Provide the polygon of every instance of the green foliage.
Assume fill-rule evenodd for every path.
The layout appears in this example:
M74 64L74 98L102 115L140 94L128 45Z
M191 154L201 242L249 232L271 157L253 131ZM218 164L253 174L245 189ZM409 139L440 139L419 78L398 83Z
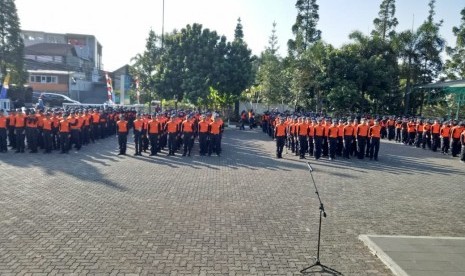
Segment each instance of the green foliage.
M295 23L292 27L292 31L296 38L293 41L292 39L288 41L288 47L291 54L299 56L301 54L313 43L321 39L321 31L317 29L317 24L319 19L319 15L318 13L319 7L316 3L316 0L297 0L295 6L298 12Z
M397 18L395 16L396 7L395 6L395 0L383 0L380 6L380 10L378 14L379 18L375 18L373 22L376 28L372 31L372 35L375 36L381 37L382 40L385 41L386 37L393 38L395 35L395 28L398 24Z
M201 24L188 25L183 29L164 35L163 48L159 46L160 39L154 32L150 31L145 51L134 58L135 63L132 67L132 73L140 78L142 91L151 91L140 96L148 95L150 100L154 97L170 100L182 101L204 106L214 104L222 105L233 104L240 94L244 90L253 82L254 76L251 53L243 39L242 25L239 18L235 33L236 35L232 43L228 43L225 36L219 37L215 31L211 31L207 28L203 28ZM215 98L211 97L211 88L215 91Z
M465 79L465 8L460 11L461 17L461 25L452 29L454 36L456 36L456 45L454 48L450 47L446 47L446 51L450 58L446 60L445 67L445 73L448 79L453 80L461 79Z
M25 72L23 63L24 53L24 43L21 35L20 22L17 13L16 6L14 0L0 0L0 71L3 76L6 76L8 70L11 74L11 78L10 82L19 85L21 85L25 83L27 79L27 72Z

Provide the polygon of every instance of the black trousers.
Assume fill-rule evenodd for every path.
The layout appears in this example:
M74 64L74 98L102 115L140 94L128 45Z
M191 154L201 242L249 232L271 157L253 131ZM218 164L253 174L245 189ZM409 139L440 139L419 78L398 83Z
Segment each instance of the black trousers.
M308 145L307 136L299 135L299 143L300 147L299 151L300 153L300 157L305 157L306 151L307 153Z
M308 141L308 151L310 156L313 156L314 154L314 138L313 136L309 136Z
M397 142L401 142L402 139L401 130L400 128L396 128L395 133L396 133L395 136L395 141Z
M140 154L141 153L143 149L142 138L142 133L139 131L134 131L134 135L135 151L136 154Z
M345 135L347 136L344 136L344 144L343 157L346 158L350 158L349 156L351 152L352 148L353 138L352 136Z
M370 148L370 159L374 158L376 161L378 158L378 154L380 146L380 138L371 137Z
M437 151L437 148L440 147L440 135L436 133L437 134L433 133L432 136L432 150L433 152Z
M443 137L441 142L441 152L444 153L448 153L450 146L450 141L449 137Z
M186 154L189 153L190 155L193 145L193 133L185 132L183 134L183 146L184 152L182 153Z
M61 152L64 153L69 151L70 145L70 133L68 132L60 132L60 142Z
M322 153L322 149L323 137L321 136L315 136L314 139L315 151L314 153L315 159L319 159L320 158Z
M365 137L359 137L361 136L357 137L357 143L358 159L363 159L365 154L365 150L367 138Z
M158 150L158 134L149 134L150 146L151 154L153 155L157 154Z
M422 136L422 148L425 149L427 145L429 149L430 147L431 149L431 134L429 131L425 132L424 132Z
M52 151L52 131L50 130L43 130L44 146L45 152L48 153Z
M199 133L199 141L200 155L204 155L207 154L207 149L208 151L207 145L208 133Z
M338 143L337 138L328 137L329 151L329 157L333 159L334 159L337 151Z
M37 128L27 128L26 131L26 133L28 133L27 141L29 148L32 152L37 152L38 148L38 138L39 132Z
M94 142L96 140L100 139L100 131L99 124L97 123L93 123L92 126L91 136L91 140Z
M416 137L415 146L418 148L420 148L420 146L423 140L423 134L422 132L418 132Z
M6 128L0 128L0 152L6 152L7 150L7 132Z
M81 137L80 130L78 129L72 129L71 132L71 136L72 144L74 144L76 149L78 149L78 151L81 147ZM71 148L71 143L69 147Z
M395 126L388 126L387 131L388 129L388 139L389 141L395 138Z
M286 137L284 136L277 136L276 139L276 151L277 157L282 157L282 154L285 143Z
M23 127L19 128L15 128L16 147L16 150L22 152L24 152L25 148L25 128Z
M213 153L217 153L215 154L220 155L221 152L220 147L220 139L219 134L211 134L210 137L209 151L208 154L210 155Z
M459 154L460 154L460 139L458 138L452 138L451 147L452 156L455 157Z
M16 142L15 131L15 127L13 126L8 126L8 136L9 144L13 149L16 148Z
M118 141L120 154L126 154L127 142L127 133L118 133Z
M176 150L176 142L177 134L175 133L168 133L168 137L167 138L168 140L168 144L169 154L175 155L174 154Z

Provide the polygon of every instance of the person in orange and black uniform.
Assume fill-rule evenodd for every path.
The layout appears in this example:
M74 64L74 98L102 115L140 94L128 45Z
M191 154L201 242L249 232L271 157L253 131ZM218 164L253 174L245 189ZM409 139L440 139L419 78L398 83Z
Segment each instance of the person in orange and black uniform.
M164 129L167 134L168 150L169 151L167 155L168 156L173 156L175 155L176 147L176 141L179 131L178 124L174 119L175 114L172 114L169 119L165 126L165 129Z
M42 119L43 130L44 146L45 151L43 152L46 154L51 153L52 149L52 133L53 121L51 118L50 113L46 113L45 116L46 117Z
M70 147L71 149L73 143L76 150L80 150L82 146L82 142L81 137L82 139L81 130L82 126L84 123L84 119L79 115L79 111L76 111L74 115L72 113L68 119L70 123L71 129L71 142Z
M372 160L378 161L378 154L380 146L381 132L381 127L379 124L378 120L375 120L373 126L369 128L370 146L370 153L369 157L371 161Z
M7 152L8 148L7 147L7 118L8 117L4 116L4 110L2 109L0 109L0 152L4 153Z
M119 151L118 155L126 155L127 142L128 130L129 132L128 125L128 121L125 120L125 116L123 114L120 119L116 124L117 134L118 137Z
M222 124L218 121L218 117L215 116L213 122L209 124L210 141L208 153L209 157L214 151L219 157L221 153L220 140L220 135L222 131Z
M402 118L398 118L395 124L395 128L396 132L395 137L395 141L396 143L400 143L402 140L402 127L403 123L401 119Z
M147 131L150 143L150 149L151 151L150 156L154 156L158 154L159 148L158 142L160 133L161 133L162 129L161 125L156 116L154 115L151 120L148 121L147 127Z
M357 145L358 151L357 149L358 155L358 159L364 159L365 152L366 142L369 132L369 128L365 119L364 118L361 120L361 124L359 124L356 128L356 135Z
M51 120L53 121L52 128L52 146L53 150L57 150L60 149L60 144L59 130L59 126L61 118L59 116L58 112L54 111Z
M202 115L201 118L200 122L198 124L198 129L199 145L200 155L204 157L207 153L208 149L208 140L209 128L209 124L205 119L205 115Z
M141 116L141 114L137 114L136 118L137 119L133 121L133 131L135 147L135 151L134 155L139 156L143 155L141 154L143 147L142 140L142 136L144 129L144 122Z
M91 116L86 108L84 111L84 114L81 115L82 119L83 117L83 123L82 130L81 135L82 133L82 142L84 145L88 145L90 142L90 134ZM114 131L116 131L116 128L114 128Z
M438 147L440 146L440 133L441 125L440 125L438 120L435 120L433 125L431 126L432 144L431 148L433 152L436 152Z
M100 139L100 114L98 110L96 109L94 109L92 115L91 113L91 118L92 126L91 133L90 137L92 142L94 143L96 139L97 140Z
M8 136L9 146L13 148L11 149L16 149L16 143L15 128L15 124L16 112L13 108L12 110L10 110L8 117L8 122L7 126L8 132Z
M16 147L16 153L24 153L25 149L25 134L26 122L26 118L20 109L18 111L17 109L17 114L15 117L15 127Z
M461 125L463 131L462 132L460 136L461 151L460 162L465 163L465 122L463 122L459 125Z
M387 120L386 124L387 132L387 136L389 141L393 140L395 137L395 125L396 123L394 117L391 117Z
M408 133L407 144L411 146L412 145L413 145L415 141L416 129L416 125L413 119L409 119L411 120L407 123L407 131Z
M299 159L305 159L305 155L308 149L308 144L309 128L308 119L304 119L301 123L297 125L297 132L299 139L299 143L300 147L299 151L300 155Z
M194 119L190 116L186 116L186 119L182 122L181 126L181 130L183 142L183 156L191 156L191 152L194 142L195 124Z
M36 116L34 111L30 111L29 115L26 120L26 137L29 150L30 148L30 153L37 153L38 151L38 120Z
M241 116L240 121L240 130L245 130L245 123L247 119L247 114L245 110L244 109L241 113L240 118Z
M352 150L353 142L355 134L355 129L353 125L352 125L350 121L348 121L343 130L343 135L344 143L343 141L344 146L343 153L343 157L347 159L350 159L350 155Z
M448 154L448 151L450 146L451 128L448 122L443 122L443 126L440 129L441 147L441 152L444 154Z
M431 124L429 120L426 120L423 126L422 144L422 148L425 149L427 145L430 150L431 148Z
M309 122L307 122L309 126L308 146L309 157L310 156L314 156L314 127L316 124L316 119L312 119L310 123L310 120L306 120Z
M460 136L463 129L461 125L458 125L456 121L454 121L451 130L451 135L450 133L451 141L451 151L452 157L457 157L458 154L460 154Z
M421 119L418 119L417 122L416 127L416 131L415 146L419 149L423 140L423 137L424 127L423 123Z
M336 155L337 149L337 145L339 133L339 128L336 124L336 120L334 120L331 125L328 129L328 133L327 137L328 141L329 159L330 160L334 160Z
M276 142L276 156L278 159L282 158L282 154L285 143L285 142L287 135L287 128L283 123L283 122L282 118L279 118L274 130L274 135Z
M68 113L64 113L62 118L59 123L60 144L60 146L62 155L64 153L68 153L70 148L70 133L71 127L70 123L68 119L69 114Z
M315 151L314 156L316 161L317 160L321 157L322 151L322 147L323 139L326 135L326 129L322 122L321 118L319 118L317 119L317 123L314 127L314 141Z

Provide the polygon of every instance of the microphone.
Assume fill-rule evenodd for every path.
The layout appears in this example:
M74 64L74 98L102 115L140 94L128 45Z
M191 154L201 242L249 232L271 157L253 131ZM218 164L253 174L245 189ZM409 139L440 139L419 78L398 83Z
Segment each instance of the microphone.
M309 162L306 162L306 163L308 167L310 172L313 172L313 168L311 166Z

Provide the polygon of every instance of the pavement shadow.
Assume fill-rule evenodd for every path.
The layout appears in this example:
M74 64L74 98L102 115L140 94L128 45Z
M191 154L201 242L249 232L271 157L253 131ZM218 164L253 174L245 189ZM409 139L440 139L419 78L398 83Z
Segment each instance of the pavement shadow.
M111 154L108 150L110 149L109 143L111 139L99 140L94 144L90 144L82 147L80 151L73 149L69 151L69 154L60 154L59 151L54 151L50 154L43 154L43 150L31 155L26 149L26 153L14 153L11 149L8 153L0 154L0 165L3 163L23 169L41 169L49 176L54 176L58 173L63 173L85 181L89 183L97 184L123 192L128 191L127 187L122 186L106 178L95 165L111 166L111 162L119 162L115 155Z
M316 164L320 164L328 167L335 168L342 172L345 170L350 170L368 174L373 171L382 171L389 174L393 174L397 175L417 173L419 172L425 175L436 175L438 174L447 176L452 174L465 175L465 171L457 169L451 166L447 166L436 164L422 160L423 159L402 155L397 155L388 153L380 156L379 161L372 161L367 158L361 160L356 158L353 158L349 160L340 158L332 161L323 158L317 161L316 160L310 161Z

